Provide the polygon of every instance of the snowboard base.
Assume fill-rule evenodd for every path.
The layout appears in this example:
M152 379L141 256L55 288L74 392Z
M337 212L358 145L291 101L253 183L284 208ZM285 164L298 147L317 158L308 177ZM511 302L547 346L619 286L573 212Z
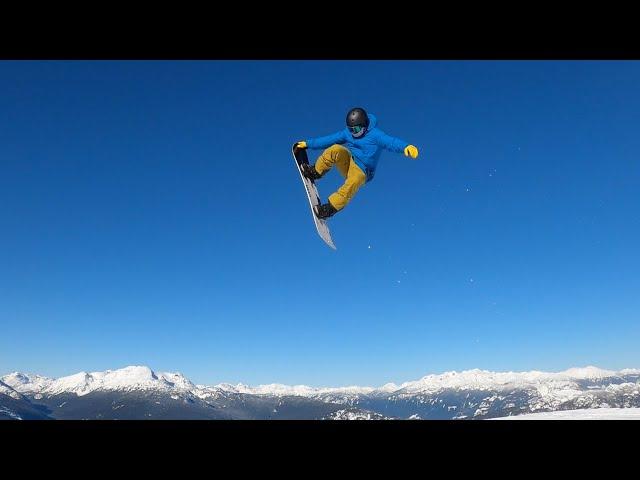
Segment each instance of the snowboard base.
M301 168L301 164L305 163L309 164L307 153L305 149L297 149L295 143L292 148L292 152L300 175L304 185L311 209L312 216L318 233L324 242L330 247L335 250L337 249L333 241L326 221L317 217L314 207L321 204L320 196L317 187L314 182L303 175Z

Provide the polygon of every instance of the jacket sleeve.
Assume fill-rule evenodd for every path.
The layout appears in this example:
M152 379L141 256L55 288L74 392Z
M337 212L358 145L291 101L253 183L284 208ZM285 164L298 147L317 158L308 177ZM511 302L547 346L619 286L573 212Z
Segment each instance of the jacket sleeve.
M392 152L402 153L407 146L411 144L399 138L391 136L382 131L383 130L378 129L378 135L377 140L379 145Z
M344 131L342 130L340 131L326 136L314 138L310 138L306 140L307 147L311 149L317 149L329 147L330 145L337 144L344 144L346 141L344 137Z

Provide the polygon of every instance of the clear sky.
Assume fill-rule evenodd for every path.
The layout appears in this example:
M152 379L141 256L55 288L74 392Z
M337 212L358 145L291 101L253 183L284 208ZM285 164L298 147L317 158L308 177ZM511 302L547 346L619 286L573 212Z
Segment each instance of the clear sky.
M264 61L144 61L0 62L0 375L16 370L54 376L143 364L160 371L179 371L198 383L281 383L319 386L372 385L413 380L430 373L476 368L495 370L556 370L588 365L614 369L640 367L640 131L640 61ZM384 151L374 180L362 188L353 201L329 222L338 251L330 250L317 235L290 148L294 141L342 130L347 110L360 105L378 117L380 128L419 147L418 160ZM324 199L342 182L333 171L318 183Z

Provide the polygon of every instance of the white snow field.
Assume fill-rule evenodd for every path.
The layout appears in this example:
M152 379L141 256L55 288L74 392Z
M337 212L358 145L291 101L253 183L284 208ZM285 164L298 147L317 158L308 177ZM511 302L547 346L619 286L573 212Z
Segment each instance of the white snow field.
M640 408L595 408L591 409L570 410L549 412L536 413L490 419L491 420L640 420Z

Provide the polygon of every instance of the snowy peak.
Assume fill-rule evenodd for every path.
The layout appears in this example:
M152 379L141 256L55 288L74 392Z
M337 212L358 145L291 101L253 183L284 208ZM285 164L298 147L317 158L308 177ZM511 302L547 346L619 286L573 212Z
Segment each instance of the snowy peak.
M51 383L45 390L48 393L54 394L66 392L71 392L76 393L79 395L89 393L91 384L92 384L94 379L90 375L85 372L80 372L80 373L58 379Z
M583 368L571 368L560 373L560 375L564 375L570 378L575 379L591 379L593 380L611 377L619 375L616 371L607 370L592 366L588 366Z
M307 386L301 385L290 386L281 384L274 384L260 385L255 387L251 387L241 384L236 386L236 392L242 393L260 395L286 396L290 395L297 396L308 396L315 393L316 389Z
M92 390L98 389L105 390L150 390L154 389L169 390L183 390L187 391L193 389L194 385L180 373L160 372L156 373L147 366L129 366L124 368L116 370L108 370L105 372L94 372L88 375L91 382Z
M31 378L28 375L17 372L13 372L0 378L2 382L6 384L15 386L20 385L27 384L32 382Z
M459 372L451 371L440 374L426 376L417 381L402 383L399 389L406 393L431 392L447 389L478 389L480 390L504 386L513 383L517 383L524 378L521 374L511 372L499 373L476 369ZM531 375L531 373L523 375Z
M180 373L156 373L146 366L130 366L120 369L89 373L83 372L56 379L50 379L45 377L25 375L17 372L4 376L0 380L21 393L32 393L54 395L65 393L74 393L80 396L85 395L97 390L121 390L125 391L138 390L181 390L188 391L195 388L193 384Z
M55 380L43 376L21 373L17 372L13 372L0 378L0 381L7 385L18 392L23 394L36 393L43 390Z
M148 366L129 366L124 368L116 370L108 370L105 372L96 372L92 374L103 378L107 382L123 385L138 385L158 382L158 377Z
M282 384L269 384L256 386L252 387L241 383L235 385L225 383L214 386L214 388L227 392L257 395L280 396L302 396L307 397L332 394L353 395L366 394L371 393L374 389L370 387L360 387L356 386L340 387L326 387L320 388L301 385L290 386Z
M398 390L403 387L398 386L394 383L388 383L384 385L383 386L376 389L375 390L382 393L390 393Z
M404 383L399 387L399 392L406 393L430 393L446 389L485 390L524 387L536 387L542 384L548 384L574 382L578 380L599 380L633 373L633 370L626 370L625 373L602 369L597 367L589 366L581 368L573 368L557 373L536 371L522 372L497 372L475 369L460 372L452 371L437 375L428 375L417 381Z
M183 390L192 390L196 388L194 384L183 375L180 373L175 373L163 372L158 374L158 378L165 383L171 387Z

